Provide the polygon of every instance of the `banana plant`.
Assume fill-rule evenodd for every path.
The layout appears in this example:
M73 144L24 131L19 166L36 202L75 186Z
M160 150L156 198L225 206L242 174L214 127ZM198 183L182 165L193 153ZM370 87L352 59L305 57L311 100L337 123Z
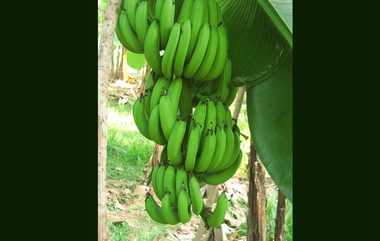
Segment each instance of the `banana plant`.
M293 140L292 136L293 128L292 88L293 80L292 72L293 68L292 5L292 0L218 0L223 10L223 17L229 37L229 53L233 64L232 71L233 83L238 86L247 85L247 102L248 118L252 139L255 144L258 156L275 182L288 199L292 202L292 178Z

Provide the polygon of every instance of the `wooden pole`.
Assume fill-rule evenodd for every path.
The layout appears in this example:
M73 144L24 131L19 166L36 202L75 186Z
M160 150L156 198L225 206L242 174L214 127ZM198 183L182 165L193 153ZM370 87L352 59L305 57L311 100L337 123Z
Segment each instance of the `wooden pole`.
M107 135L107 101L108 93L107 91L109 82L112 77L112 68L111 64L112 60L112 50L114 31L116 24L116 11L120 4L120 0L110 0L105 13L105 18L100 39L98 57L98 241L107 241L107 208L106 203L107 199L106 180Z

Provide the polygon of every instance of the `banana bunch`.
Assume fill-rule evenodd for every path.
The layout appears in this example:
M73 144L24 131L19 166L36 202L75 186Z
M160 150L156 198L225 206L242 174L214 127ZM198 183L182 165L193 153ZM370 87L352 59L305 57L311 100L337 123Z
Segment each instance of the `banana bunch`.
M151 175L151 181L153 188L155 194L160 201L161 206L156 202L152 195L148 194L145 201L145 207L150 217L155 221L162 224L170 224L172 225L180 223L186 223L190 221L192 212L198 215L203 211L203 201L199 183L195 176L189 176L187 172L182 168L178 168L171 165L162 164L153 168Z
M133 117L138 130L146 138L164 146L160 160L160 164L154 167L151 173L150 180L155 195L148 194L145 201L145 207L150 217L158 223L171 225L188 222L193 214L200 215L208 227L216 227L222 224L229 205L225 193L220 194L214 211L204 205L201 188L205 184L216 185L225 182L235 174L241 162L242 154L240 147L240 131L232 117L229 108L236 96L237 88L231 84L232 72L232 63L228 56L228 42L227 33L222 20L222 11L216 0L123 0L119 13L116 34L121 43L130 51L144 54L147 62L152 68L146 79L144 91L133 105Z

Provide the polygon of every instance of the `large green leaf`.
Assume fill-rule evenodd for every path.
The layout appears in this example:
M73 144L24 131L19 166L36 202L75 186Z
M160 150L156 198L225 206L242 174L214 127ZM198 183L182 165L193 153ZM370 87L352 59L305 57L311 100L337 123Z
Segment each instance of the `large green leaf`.
M229 53L232 63L233 83L237 85L247 85L247 105L250 129L259 156L272 178L289 199L292 201L292 89L292 0L219 0L223 10L223 16L229 39Z

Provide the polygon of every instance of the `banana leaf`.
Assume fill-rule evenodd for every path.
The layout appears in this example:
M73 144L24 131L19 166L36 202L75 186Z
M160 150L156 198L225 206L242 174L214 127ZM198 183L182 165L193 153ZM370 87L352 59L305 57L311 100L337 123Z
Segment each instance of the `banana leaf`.
M292 136L293 128L292 117L293 113L292 104L292 72L293 68L292 19L292 0L219 0L223 13L223 17L229 39L229 55L232 61L232 81L236 86L247 85L247 100L248 120L252 138L254 142L260 159L275 182L288 199L292 201L292 166L293 152Z

